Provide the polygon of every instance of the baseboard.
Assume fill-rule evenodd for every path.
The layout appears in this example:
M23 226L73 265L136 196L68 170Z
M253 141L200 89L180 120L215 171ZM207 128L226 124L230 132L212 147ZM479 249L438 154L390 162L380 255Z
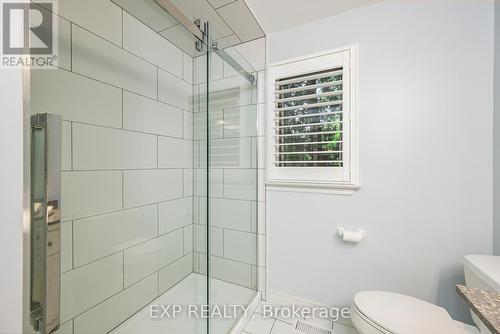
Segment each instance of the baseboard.
M284 298L289 300L290 304L304 306L302 307L319 308L331 308L333 305L328 305L321 302L314 301L292 295L274 290L268 290L267 297L266 301L270 301L272 304L273 296ZM350 317L346 318L340 317L337 320L338 323L351 327L353 327ZM340 308L343 306L335 306ZM348 307L346 304L344 307Z
M293 301L296 302L297 305L301 305L315 307L331 307L331 305L329 305L319 302L306 299L292 295L274 290L268 290L267 296L266 300L272 300L273 295L284 297Z
M247 313L238 320L229 333L232 334L240 334L243 330L245 326L248 321L252 316L259 305L259 304L261 300L261 293L262 292L258 291L251 302L248 306Z

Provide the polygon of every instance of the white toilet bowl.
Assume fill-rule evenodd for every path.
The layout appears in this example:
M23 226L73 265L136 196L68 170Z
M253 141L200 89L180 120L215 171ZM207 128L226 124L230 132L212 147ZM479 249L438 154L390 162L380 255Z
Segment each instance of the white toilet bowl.
M356 294L351 309L351 316L353 324L360 334L455 334L480 333L475 327L470 326L454 321L445 309L421 300L411 297L395 293L378 291L367 291Z

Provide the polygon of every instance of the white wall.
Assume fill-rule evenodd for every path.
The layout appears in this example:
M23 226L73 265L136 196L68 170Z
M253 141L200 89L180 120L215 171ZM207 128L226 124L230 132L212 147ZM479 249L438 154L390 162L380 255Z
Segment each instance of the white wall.
M360 132L360 165L362 188L351 197L279 192L268 192L269 246L269 289L329 304L349 304L357 290L382 289L405 293L445 306L457 319L467 319L466 308L455 293L454 284L463 282L462 258L466 253L492 253L492 135L493 3L489 1L386 1L302 26L271 34L269 38L269 61L273 62L359 42ZM368 230L368 239L358 246L346 245L333 235L335 225Z
M493 173L494 178L493 203L493 249L495 255L500 255L500 114L499 116L500 110L500 3L495 0L495 21L494 25L495 33L495 40L494 44L495 49L494 64L494 117L493 156L493 164L494 168Z
M23 111L22 78L21 70L0 70L0 97L2 113L2 120L0 124L0 153L3 158L0 176L0 212L2 212L2 220L0 224L0 243L1 247L0 260L0 266L2 270L0 277L0 323L0 333L22 333L22 270L23 238L22 219L23 197Z

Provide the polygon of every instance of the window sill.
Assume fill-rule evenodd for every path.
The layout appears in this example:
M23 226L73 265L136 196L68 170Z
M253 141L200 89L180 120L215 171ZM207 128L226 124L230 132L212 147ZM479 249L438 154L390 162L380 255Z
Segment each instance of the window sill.
M361 188L360 184L342 183L318 183L306 182L284 181L266 181L266 190L272 191L285 192L317 193L322 194L341 195L348 196L352 196L355 192L357 190Z

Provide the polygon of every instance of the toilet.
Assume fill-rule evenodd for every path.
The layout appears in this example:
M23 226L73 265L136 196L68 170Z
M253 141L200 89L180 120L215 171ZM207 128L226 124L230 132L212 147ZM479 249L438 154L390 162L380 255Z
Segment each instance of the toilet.
M476 328L459 322L454 321L445 309L419 299L404 295L390 292L378 291L367 291L356 294L351 309L351 319L355 327L360 334L456 334L480 333Z
M354 326L360 334L470 334L491 334L473 313L473 320L479 328L455 321L444 308L413 297L391 292L379 291L364 291L355 295L351 308L351 318ZM464 258L464 269L467 286L494 291L500 291L500 257L488 255L471 255Z

